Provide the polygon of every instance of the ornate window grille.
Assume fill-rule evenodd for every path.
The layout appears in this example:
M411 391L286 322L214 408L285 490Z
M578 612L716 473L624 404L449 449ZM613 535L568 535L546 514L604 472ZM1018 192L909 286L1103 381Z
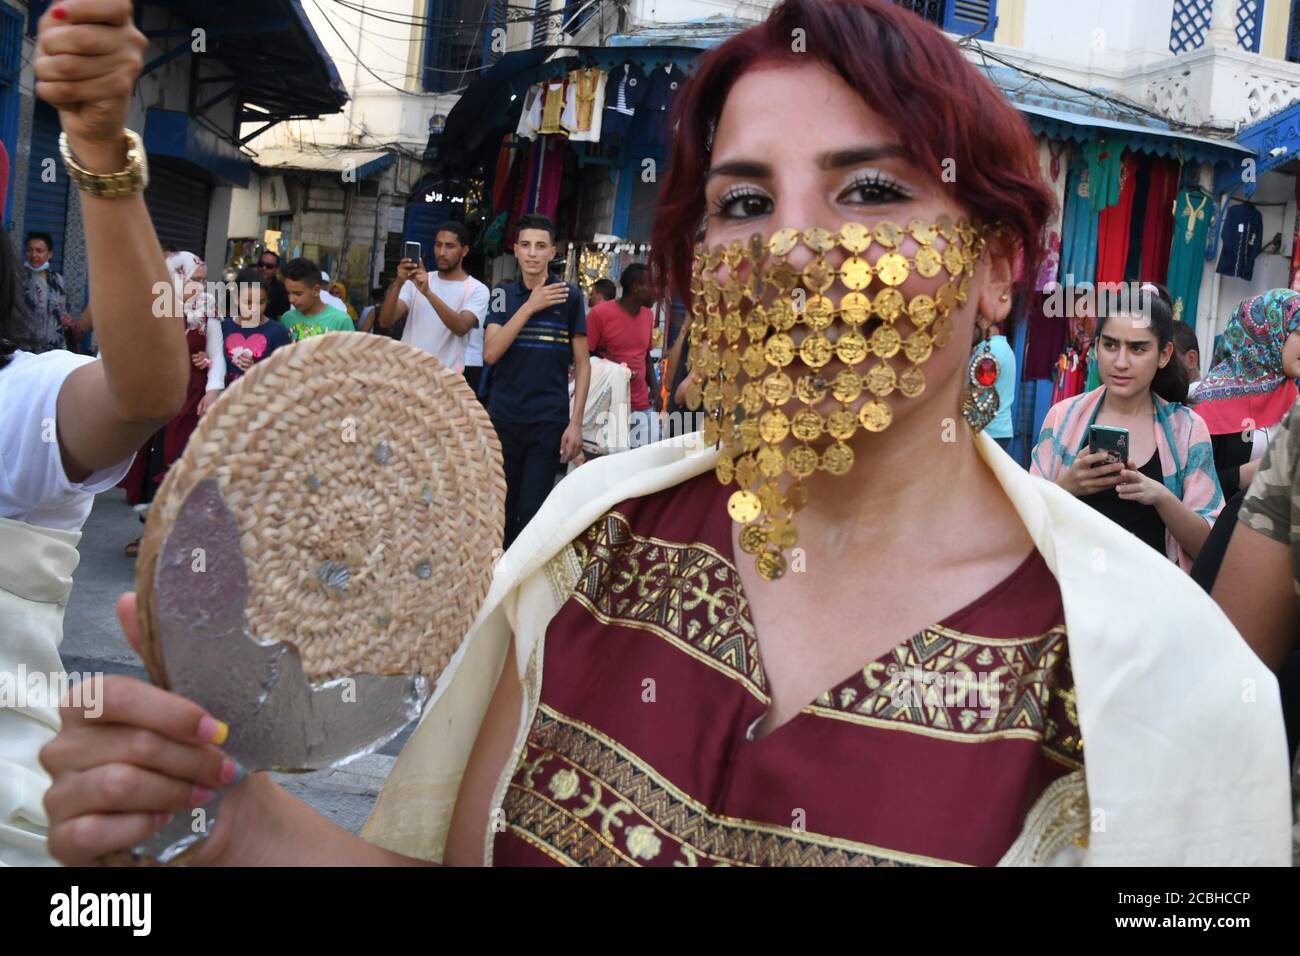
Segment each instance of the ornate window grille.
M1235 30L1238 46L1242 49L1252 52L1259 52L1260 39L1263 17L1263 0L1238 0L1236 9L1235 22Z
M1212 0L1174 0L1169 43L1170 52L1177 54L1190 51L1201 47L1210 26L1212 14Z

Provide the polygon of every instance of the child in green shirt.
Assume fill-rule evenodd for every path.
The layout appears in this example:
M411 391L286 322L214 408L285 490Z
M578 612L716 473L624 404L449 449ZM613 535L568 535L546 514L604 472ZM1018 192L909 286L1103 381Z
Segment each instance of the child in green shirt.
M284 283L292 308L279 319L295 342L310 337L336 331L355 331L355 326L348 315L324 303L321 298L322 273L320 267L310 259L298 258L287 263L283 269Z

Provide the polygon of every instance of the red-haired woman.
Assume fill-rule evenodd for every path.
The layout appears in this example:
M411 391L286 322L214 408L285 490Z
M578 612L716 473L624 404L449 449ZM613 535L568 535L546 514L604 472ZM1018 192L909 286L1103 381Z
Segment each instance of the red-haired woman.
M500 562L488 603L393 772L361 841L328 823L258 774L231 788L197 862L716 865L721 864L1286 863L1289 859L1288 767L1274 681L1209 599L1159 555L1054 485L1027 475L978 428L989 420L996 363L968 347L980 331L1008 314L1017 254L1031 277L1051 199L1038 177L1034 140L1016 111L939 30L884 0L785 0L766 21L708 53L684 88L656 232L654 268L695 312L690 361L701 373L707 446L692 435L599 460L567 477ZM147 836L160 815L185 809L192 787L223 783L217 718L159 689L120 681L101 726L69 725L51 755L51 846L63 861L79 863ZM130 758L112 743L115 719L168 738L157 759ZM92 784L108 770L137 775L130 804L110 806ZM1242 707L1240 679L1254 680L1258 701Z

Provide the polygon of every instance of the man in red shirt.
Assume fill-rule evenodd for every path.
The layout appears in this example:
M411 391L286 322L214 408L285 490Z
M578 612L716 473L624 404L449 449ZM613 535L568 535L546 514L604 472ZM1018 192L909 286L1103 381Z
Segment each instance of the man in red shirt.
M622 296L614 301L604 302L592 308L587 315L588 344L591 354L626 365L632 372L630 384L630 443L633 448L657 440L657 419L651 407L648 384L653 375L651 353L654 297L649 285L646 265L633 263L623 270L621 277Z

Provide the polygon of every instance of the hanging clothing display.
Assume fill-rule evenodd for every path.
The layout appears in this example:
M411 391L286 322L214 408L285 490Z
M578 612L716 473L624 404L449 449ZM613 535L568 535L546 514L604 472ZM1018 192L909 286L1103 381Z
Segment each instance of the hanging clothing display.
M1291 260L1290 285L1294 290L1297 284L1297 273L1300 269L1300 177L1296 177L1295 194L1296 205L1295 226L1293 236L1293 244Z
M1065 346L1068 335L1068 319L1063 308L1052 310L1059 314L1047 315L1048 296L1040 293L1029 297L1026 307L1028 338L1023 362L1020 366L1023 379L1052 379L1055 375L1057 361Z
M1175 209L1174 226L1167 285L1174 302L1174 319L1195 324L1204 262L1203 256L1208 228L1208 215L1212 209L1213 198L1199 189L1184 191L1178 196Z
M1120 188L1117 202L1101 211L1098 218L1098 249L1096 271L1096 282L1122 282L1128 257L1132 206L1136 183L1136 158L1130 153L1125 152L1120 167Z
M601 136L607 75L604 71L593 68L572 70L568 75L565 104L561 124L571 141L583 141L598 142Z
M1250 280L1253 275L1254 262L1261 249L1263 225L1261 213L1252 203L1240 203L1229 207L1223 221L1220 234L1223 242L1222 250L1216 270L1218 274Z
M544 84L538 83L531 85L525 94L519 122L516 129L516 135L532 140L536 138L538 130L542 123L543 115Z
M1123 151L1123 144L1113 140L1101 139L1088 142L1081 148L1088 166L1090 181L1090 196L1093 212L1099 212L1117 203L1120 197L1121 158Z
M502 140L498 153L492 192L492 211L494 215L506 211L510 196L514 194L512 189L518 156L521 150L508 133Z
M537 196L533 211L554 220L557 212L566 154L565 136L542 136L541 140L542 146L540 151Z
M545 84L542 119L537 132L545 135L568 134L560 123L565 107L566 91L567 83L563 77L549 80Z
M1180 167L1176 161L1161 157L1152 157L1141 243L1141 264L1137 279L1167 284L1172 237L1174 224L1173 211L1178 191Z
M1089 171L1082 156L1077 153L1072 157L1066 192L1066 204L1062 230L1061 279L1069 285L1094 281L1096 267L1098 216L1091 204Z
M670 109L685 75L672 62L652 70L647 79L647 90L642 106L645 110L664 111Z
M1129 225L1128 252L1124 269L1124 281L1136 281L1142 279L1141 269L1143 237L1147 210L1147 202L1153 165L1149 156L1135 156L1136 164L1136 179L1132 198Z
M626 63L610 72L607 83L602 135L608 137L623 138L630 127L635 110L644 101L647 91L647 79L643 70L634 63Z
M1039 269L1034 288L1039 291L1049 284L1057 280L1060 272L1062 245L1062 227L1066 195L1066 185L1069 169L1069 148L1066 142L1044 138L1039 140L1039 162L1041 176L1052 192L1056 202L1056 206L1044 229L1044 245L1047 250Z
M1207 244L1204 255L1205 261L1212 262L1219 256L1219 238L1224 217L1227 211L1230 199L1230 193L1224 193L1218 201L1210 207L1207 234Z

